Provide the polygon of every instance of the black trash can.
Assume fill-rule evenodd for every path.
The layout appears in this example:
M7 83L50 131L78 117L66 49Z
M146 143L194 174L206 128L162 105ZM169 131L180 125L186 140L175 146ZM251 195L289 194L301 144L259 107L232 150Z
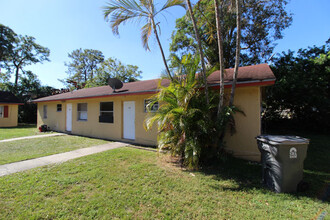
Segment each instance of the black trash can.
M263 184L267 186L271 190L277 192L296 192L298 184L302 181L303 177L303 164L307 154L307 150L309 142L309 139L304 138L296 136L263 135L259 135L261 136L256 137L259 149L261 153L262 173L262 180Z

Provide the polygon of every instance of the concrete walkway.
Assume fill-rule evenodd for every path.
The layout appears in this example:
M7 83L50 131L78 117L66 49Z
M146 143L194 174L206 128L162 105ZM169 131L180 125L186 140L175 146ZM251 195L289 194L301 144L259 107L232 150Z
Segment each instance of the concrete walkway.
M56 133L54 134L44 134L31 136L27 136L15 138L8 139L2 140L0 140L0 143L5 142L7 142L19 140L29 139L40 138L50 137L57 136L68 135L64 133Z
M3 165L0 165L0 177L14 173L23 171L38 167L44 166L47 165L60 163L73 159L93 154L113 149L129 145L129 144L118 142L112 142L107 144L80 149L63 153L33 159L17 162L7 164Z

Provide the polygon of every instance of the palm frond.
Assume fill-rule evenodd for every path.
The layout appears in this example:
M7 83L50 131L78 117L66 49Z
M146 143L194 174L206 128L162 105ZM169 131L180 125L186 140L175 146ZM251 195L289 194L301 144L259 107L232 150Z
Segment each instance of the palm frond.
M187 6L186 5L185 1L183 0L167 0L167 1L163 6L156 14L170 7L175 6L180 6L184 8L185 10Z
M145 24L141 29L141 38L143 46L145 50L149 50L150 52L150 49L148 43L150 37L152 32L152 27L151 22L149 22Z
M133 22L134 20L138 20L138 18L147 17L148 17L148 13L134 0L112 0L105 6L103 8L104 19L108 22L109 22L113 32L115 35L119 35L119 31L118 30L120 25L123 24L128 21Z
M150 15L154 15L154 9L155 11L154 4L153 0L140 0L140 4L144 7L146 11L148 11Z

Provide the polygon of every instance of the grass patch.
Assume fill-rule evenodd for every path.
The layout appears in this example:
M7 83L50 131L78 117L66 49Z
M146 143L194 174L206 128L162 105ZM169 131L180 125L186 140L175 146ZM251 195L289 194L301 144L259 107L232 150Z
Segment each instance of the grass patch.
M20 140L9 142L0 143L0 164L4 164L14 162L35 158L50 155L69 151L77 149L82 148L109 143L106 141L97 139L75 136L54 136L56 137L36 138L37 139Z
M43 134L45 133L40 133L38 129L37 130L37 125L31 125L28 124L24 125L19 125L18 127L10 128L0 128L0 140L27 136L31 136L36 135Z
M204 170L200 172L193 172L184 171L172 164L166 162L167 158L162 156L158 158L158 153L129 148L120 148L109 151L88 156L58 165L49 166L7 176L0 178L0 219L53 219L57 218L70 219L89 219L93 218L112 219L122 218L127 219L256 219L311 219L317 217L323 210L329 210L329 204L321 202L315 195L303 194L276 194L260 187L260 179L261 167L257 164L229 158L227 162L217 169Z

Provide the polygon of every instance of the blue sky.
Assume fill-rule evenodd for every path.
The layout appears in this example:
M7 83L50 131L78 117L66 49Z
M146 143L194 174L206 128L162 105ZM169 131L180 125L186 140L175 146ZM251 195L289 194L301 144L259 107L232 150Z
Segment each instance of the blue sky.
M136 23L130 23L120 27L120 37L114 36L110 28L103 18L101 7L106 4L107 0L4 0L0 0L0 23L10 27L18 34L35 36L37 43L49 48L51 52L50 59L52 61L26 67L36 73L43 84L59 88L63 86L58 80L67 77L65 62L69 62L67 54L78 48L95 49L102 51L106 58L111 57L117 58L126 64L137 65L143 72L142 79L158 78L164 67L156 40L152 38L150 42L151 51L145 51L142 46L140 35L140 25ZM278 41L274 52L280 52L289 50L296 50L314 45L322 45L330 36L330 0L292 0L287 7L289 12L293 12L293 24L284 31L284 38ZM165 14L166 18L161 16L159 21L161 26L161 40L166 55L168 55L171 34L175 26L175 19L184 15L184 9L178 7L171 9ZM164 0L155 0L161 5Z

